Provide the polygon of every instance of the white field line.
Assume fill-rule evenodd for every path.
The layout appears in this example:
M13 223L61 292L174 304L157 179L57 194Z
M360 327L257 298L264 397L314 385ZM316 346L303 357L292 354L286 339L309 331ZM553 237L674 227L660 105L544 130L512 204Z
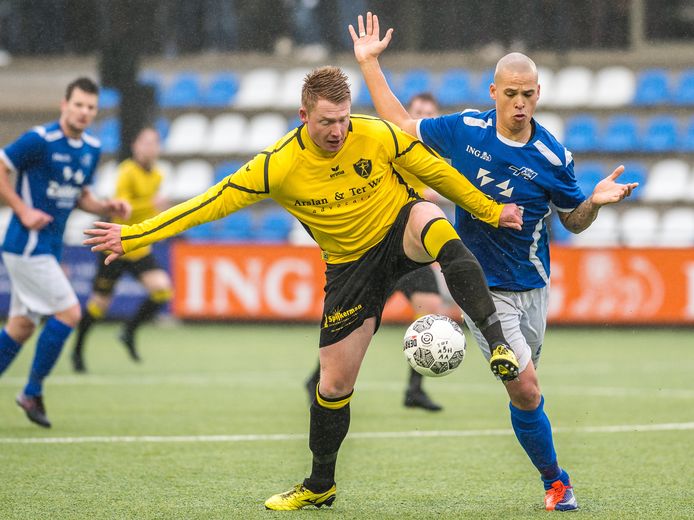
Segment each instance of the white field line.
M217 386L289 388L303 390L302 379L290 379L285 376L275 377L271 374L252 373L240 374L189 374L126 376L76 375L60 375L50 377L47 381L48 386L147 386L171 385L180 386L186 385L202 387ZM569 386L553 384L548 394L614 397L634 397L694 399L694 389L656 388L613 387ZM465 392L486 393L494 389L495 383L483 384L447 383L436 388L436 392L455 393ZM404 382L380 381L364 381L357 383L357 391L392 391L401 392L404 388ZM0 386L22 387L26 382L26 377L0 377Z
M222 442L226 443L245 442L265 442L307 440L307 434L245 434L243 435L205 435L183 436L95 436L73 437L10 437L0 438L0 444L49 444L118 443L197 443ZM479 430L453 430L449 431L433 430L420 430L396 432L357 432L349 434L349 439L394 439L438 437L442 438L504 436L509 436L513 434L512 429L481 429ZM684 423L672 423L629 425L595 426L574 428L553 428L554 433L570 433L579 434L602 433L639 433L659 431L673 431L694 430L694 421Z

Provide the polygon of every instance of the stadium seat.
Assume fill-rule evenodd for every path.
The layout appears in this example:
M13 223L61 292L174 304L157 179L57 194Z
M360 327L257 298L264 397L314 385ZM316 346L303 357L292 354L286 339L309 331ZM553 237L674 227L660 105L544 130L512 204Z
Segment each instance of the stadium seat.
M300 68L294 68L287 71L282 76L277 97L276 106L283 109L294 109L299 107L303 83L306 76L312 69L302 67Z
M558 141L563 142L565 138L565 130L564 121L560 115L552 112L546 112L538 112L534 115L534 119L551 133ZM568 145L567 148L571 149Z
M687 122L682 133L680 134L679 145L678 147L680 151L687 152L694 152L694 117L691 117Z
M473 88L471 92L471 101L482 109L491 108L494 102L491 98L489 89L490 85L494 80L494 71L490 69L482 72L477 76L477 81L473 83Z
M295 246L315 246L317 245L315 241L309 234L303 226L298 220L294 219L291 229L287 238L290 243Z
M684 207L675 207L665 210L661 216L660 227L656 242L658 246L667 247L694 247L694 208Z
M65 231L63 237L63 241L65 245L82 246L85 238L84 230L93 227L94 222L101 219L92 213L89 213L78 208L75 208L70 214L66 223Z
M352 93L353 105L360 108L373 107L373 102L367 87L361 75L359 75L352 84L354 85L358 85L356 93L353 89ZM384 75L390 86L393 85L393 73L388 69L382 69ZM400 100L405 104L407 100Z
M434 85L434 79L431 72L427 69L421 68L419 69L411 69L404 72L394 86L394 90L396 95L401 102L406 105L414 95L425 92L433 93Z
M691 106L689 105L694 105L694 69L686 69L681 72L673 89L671 99L674 104Z
M252 117L249 123L246 138L243 144L243 150L248 153L256 153L272 145L280 138L288 132L287 121L281 114L269 113L264 113Z
M240 87L233 104L235 107L247 109L256 108L266 108L275 106L280 88L280 76L278 71L273 68L261 68L250 71L242 77ZM297 104L300 100L296 100Z
M159 195L166 201L174 201L174 191L176 187L176 170L174 166L170 161L163 159L158 159L157 164L158 168L162 174L162 180L159 191Z
M566 121L564 143L566 148L574 152L579 152L593 151L598 148L598 120L595 116L587 114L582 114L570 118Z
M670 202L686 199L688 187L690 182L690 168L688 163L683 160L677 159L664 159L654 164L649 171L647 182L643 189L642 198L644 201L655 202Z
M116 189L117 169L117 163L114 159L109 161L103 162L98 166L93 183L93 191L95 195L100 198L104 198L113 197Z
M120 120L115 117L109 117L97 124L93 130L93 133L98 137L101 142L101 151L105 154L113 154L118 152L120 147L120 133L121 129Z
M213 168L207 161L200 159L192 159L181 162L176 168L175 181L172 197L174 201L181 201L186 200L202 193L209 188L213 184L214 176Z
M659 214L657 210L653 208L644 206L626 208L622 213L619 224L620 230L621 242L628 247L648 247L656 244L659 226Z
M247 137L246 133L248 129L248 122L245 116L235 113L225 113L217 116L211 121L209 136L206 140L205 147L205 151L210 154L229 154L240 153L244 147L244 142Z
M238 242L245 242L253 240L256 236L254 222L254 211L250 209L244 209L231 214L218 221L219 225L217 229L217 239L221 241Z
M593 72L586 67L580 66L570 66L560 70L555 74L553 87L554 91L552 98L553 106L560 107L577 107L589 105L593 92Z
M167 153L172 154L195 154L200 152L205 148L209 124L207 117L199 113L188 113L178 116L171 124L169 134L164 147Z
M217 221L212 222L208 222L191 228L185 231L182 236L186 239L192 241L208 242L209 241L216 241L221 239L217 230L218 226Z
M196 72L182 72L173 78L171 82L162 92L159 98L159 103L162 108L186 108L200 106L202 98L201 92L200 79Z
M292 229L294 218L283 209L273 209L265 210L260 216L258 224L256 228L256 235L258 240L266 242L286 242Z
M654 105L662 105L669 101L670 94L669 79L668 72L664 69L656 68L654 69L646 69L639 72L637 76L636 87L634 98L634 104L647 106Z
M435 94L440 105L444 107L458 106L471 100L471 80L469 72L464 69L451 69L441 74L440 82Z
M212 77L209 83L202 93L201 98L201 106L221 108L230 106L239 89L239 79L233 72L221 72Z
M662 115L652 117L647 123L641 137L641 149L650 152L658 153L674 151L677 147L678 143L678 124L676 119L671 116Z
M156 129L159 134L162 143L165 142L168 137L169 132L171 124L169 120L165 116L161 116L156 119L154 124L154 128Z
M574 172L579 186L584 194L584 195L589 196L593 192L595 185L603 179L606 175L605 169L601 163L590 161L583 161L576 164Z
M228 176L236 172L244 163L241 161L226 161L216 166L214 173L214 181L216 184Z
M619 245L618 222L618 215L616 210L611 207L602 207L595 221L584 231L572 236L572 245L579 247L613 247Z
M549 234L551 243L564 244L569 244L573 238L573 234L564 227L558 216L558 211L554 210L549 222Z
M618 107L630 104L634 98L636 81L633 70L623 66L612 66L603 68L596 73L595 78L595 86L592 94L591 105L598 107Z
M611 152L625 152L637 150L639 145L638 130L638 123L636 117L629 115L617 115L612 117L605 123L599 143L600 150Z
M555 75L554 71L546 67L537 67L538 73L538 82L540 86L540 100L541 106L551 107L554 103L553 98L556 90Z
M164 81L160 73L150 69L141 72L138 77L138 82L143 85L151 86L154 90L157 101L158 103L160 101L161 95L164 88Z
M359 97L361 90L363 77L359 69L357 69L350 67L342 67L343 71L347 77L349 82L352 99L353 101ZM299 100L298 99L293 107L298 107Z
M98 102L100 110L108 110L116 108L119 106L121 98L120 93L117 89L110 87L104 86L100 88L99 95L99 100Z

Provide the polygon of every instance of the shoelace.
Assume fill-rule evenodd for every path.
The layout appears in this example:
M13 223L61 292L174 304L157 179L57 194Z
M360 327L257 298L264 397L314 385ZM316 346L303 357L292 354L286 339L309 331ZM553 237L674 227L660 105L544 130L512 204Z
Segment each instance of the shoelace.
M546 501L551 499L551 503L556 503L563 498L565 492L566 486L560 481L556 481L558 482L553 483L551 489L547 491Z

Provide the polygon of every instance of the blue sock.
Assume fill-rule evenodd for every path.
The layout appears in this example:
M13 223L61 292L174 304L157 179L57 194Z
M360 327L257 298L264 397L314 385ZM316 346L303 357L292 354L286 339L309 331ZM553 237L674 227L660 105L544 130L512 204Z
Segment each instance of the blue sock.
M540 473L546 489L550 488L552 483L565 474L558 465L552 435L551 425L547 416L544 411L544 397L542 397L539 406L534 410L530 411L520 410L510 403L511 420L515 434L524 450ZM566 475L567 483L568 485L568 475Z
M14 340L3 328L0 334L0 375L5 371L15 358L21 349L22 345Z
M47 321L37 341L35 356L32 365L28 383L25 388L24 393L30 396L37 396L42 395L42 384L44 379L50 372L56 363L62 350L64 343L72 331L71 327L51 316Z

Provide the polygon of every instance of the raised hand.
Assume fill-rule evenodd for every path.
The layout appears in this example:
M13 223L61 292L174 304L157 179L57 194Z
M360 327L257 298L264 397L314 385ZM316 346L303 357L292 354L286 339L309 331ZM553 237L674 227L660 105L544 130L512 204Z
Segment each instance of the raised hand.
M113 223L96 221L94 224L95 228L85 230L84 233L92 237L83 241L83 245L91 246L91 250L94 252L111 251L105 260L106 266L124 254L121 239L121 225Z
M380 31L378 17L370 12L367 12L365 25L363 15L358 15L358 33L350 23L348 28L354 44L354 51L357 62L361 63L368 60L377 58L387 47L391 39L393 32L392 28L387 30L383 39L380 39Z
M629 183L623 184L616 182L617 178L625 171L624 165L620 165L607 177L596 184L590 199L593 204L600 206L618 202L629 196L638 185L638 183Z

